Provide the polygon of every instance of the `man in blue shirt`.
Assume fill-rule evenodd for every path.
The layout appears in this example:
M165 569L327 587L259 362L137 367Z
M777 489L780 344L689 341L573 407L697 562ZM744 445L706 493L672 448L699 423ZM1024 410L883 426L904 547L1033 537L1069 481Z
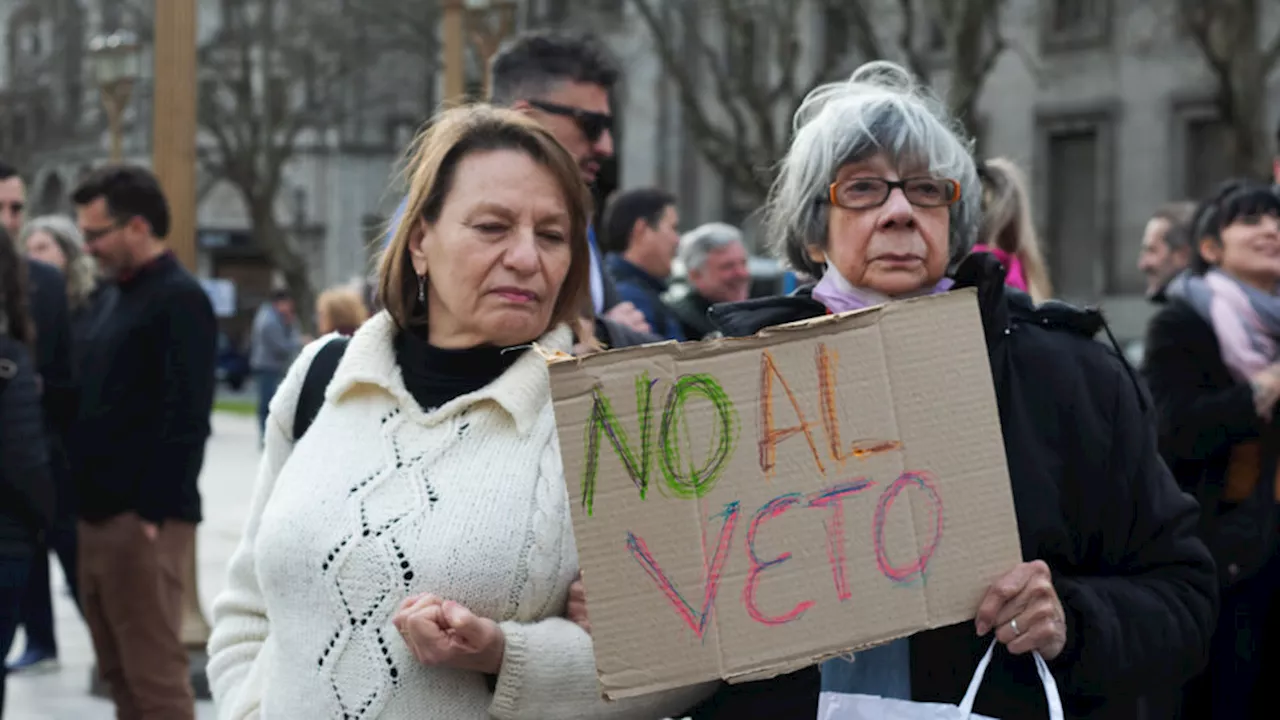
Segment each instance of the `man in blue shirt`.
M643 314L654 333L668 340L685 341L685 337L678 316L667 307L662 299L679 245L678 216L674 195L658 189L642 188L620 193L610 204L604 218L604 231L609 246L621 251L608 257L608 269L616 282L620 296L635 305Z
M490 102L525 112L539 120L577 160L583 180L589 184L594 184L603 162L614 154L610 93L619 76L619 69L601 45L590 35L544 31L519 34L502 47L491 63ZM604 269L602 256L592 227L589 232L592 257L590 280L592 303L598 322L598 333L606 343L615 346L655 340L643 315L632 303L620 298L612 280ZM407 199L402 201L391 223L386 242L390 240L404 213Z

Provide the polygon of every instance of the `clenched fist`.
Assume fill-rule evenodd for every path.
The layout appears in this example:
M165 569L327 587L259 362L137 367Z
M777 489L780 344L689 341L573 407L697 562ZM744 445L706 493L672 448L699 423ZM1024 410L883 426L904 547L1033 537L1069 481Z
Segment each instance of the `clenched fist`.
M407 598L393 617L393 623L416 659L426 666L445 666L495 675L499 673L504 656L505 638L501 628L493 620L477 616L463 605L428 594Z

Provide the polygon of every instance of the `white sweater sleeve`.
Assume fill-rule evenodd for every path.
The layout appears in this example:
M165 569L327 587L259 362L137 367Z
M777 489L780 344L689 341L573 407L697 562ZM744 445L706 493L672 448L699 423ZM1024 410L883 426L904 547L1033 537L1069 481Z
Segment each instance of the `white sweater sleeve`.
M591 639L587 632L575 623L563 618L548 618L532 624L505 622L500 624L505 634L505 654L489 713L500 720L514 720L557 717L561 718L658 720L689 709L711 694L718 684L714 682L614 701L606 701L601 697Z
M606 701L601 696L591 636L578 625L562 617L552 617L533 622L500 622L505 638L504 656L489 714L499 720L517 720L540 718L618 719L657 720L689 709L713 692L718 684L710 683L614 701ZM576 569L577 553L558 444L553 439L543 460L548 463L547 476L558 478L553 486L558 496L551 506L560 512L560 546L566 554L565 562Z
M208 644L207 672L219 720L247 720L258 717L264 681L256 665L270 632L270 622L257 578L254 548L263 511L273 491L277 476L292 450L292 421L306 371L319 348L329 338L321 338L303 350L272 399L266 424L264 447L247 520L238 546L229 562L226 586L214 601L212 630Z

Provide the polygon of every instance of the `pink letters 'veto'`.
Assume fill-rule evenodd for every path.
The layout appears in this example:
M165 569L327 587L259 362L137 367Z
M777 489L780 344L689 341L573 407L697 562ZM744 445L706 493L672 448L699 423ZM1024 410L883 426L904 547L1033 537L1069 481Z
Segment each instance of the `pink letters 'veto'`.
M704 566L703 599L701 610L695 610L661 569L642 539L628 531L626 541L629 552L666 596L686 624L700 639L704 636L714 605L723 567L728 557L736 524L740 514L739 502L735 501L726 505L724 511L715 517L722 517L723 521L714 552L709 563ZM704 531L703 542L703 558L706 563L706 540Z
M810 495L808 501L809 507L828 507L832 509L831 519L824 525L827 532L827 550L838 598L842 601L852 598L846 574L844 517L843 499L875 486L875 482L868 479L861 478L839 484Z
M755 535L764 521L780 515L793 506L804 503L802 498L797 492L776 497L761 508L752 519L747 534L747 545L750 562L750 567L744 588L742 598L749 616L754 620L766 625L780 625L797 619L813 605L815 601L807 600L799 603L789 612L781 616L771 617L764 615L756 605L755 594L761 573L768 568L781 564L791 557L792 553L786 552L769 561L762 561L757 554L755 547Z

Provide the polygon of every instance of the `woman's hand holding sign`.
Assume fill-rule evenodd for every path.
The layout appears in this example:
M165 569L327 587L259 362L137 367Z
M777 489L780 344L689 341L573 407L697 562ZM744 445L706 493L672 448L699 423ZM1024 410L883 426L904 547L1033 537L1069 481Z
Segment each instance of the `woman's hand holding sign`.
M1014 655L1038 651L1046 661L1053 661L1062 651L1066 642L1066 623L1064 611L1052 583L1051 571L1045 562L1038 560L1028 563L1021 563L990 586L979 607L976 618L976 627L979 635L986 635L992 628L996 628L996 638Z
M444 666L496 675L501 669L505 647L505 638L501 629L493 620L477 616L464 606L429 594L408 597L393 618L393 623L416 659L426 666Z
M587 612L585 587L582 578L583 573L579 572L578 576L570 586L566 612L566 618L582 627L587 633L591 634L591 627Z

